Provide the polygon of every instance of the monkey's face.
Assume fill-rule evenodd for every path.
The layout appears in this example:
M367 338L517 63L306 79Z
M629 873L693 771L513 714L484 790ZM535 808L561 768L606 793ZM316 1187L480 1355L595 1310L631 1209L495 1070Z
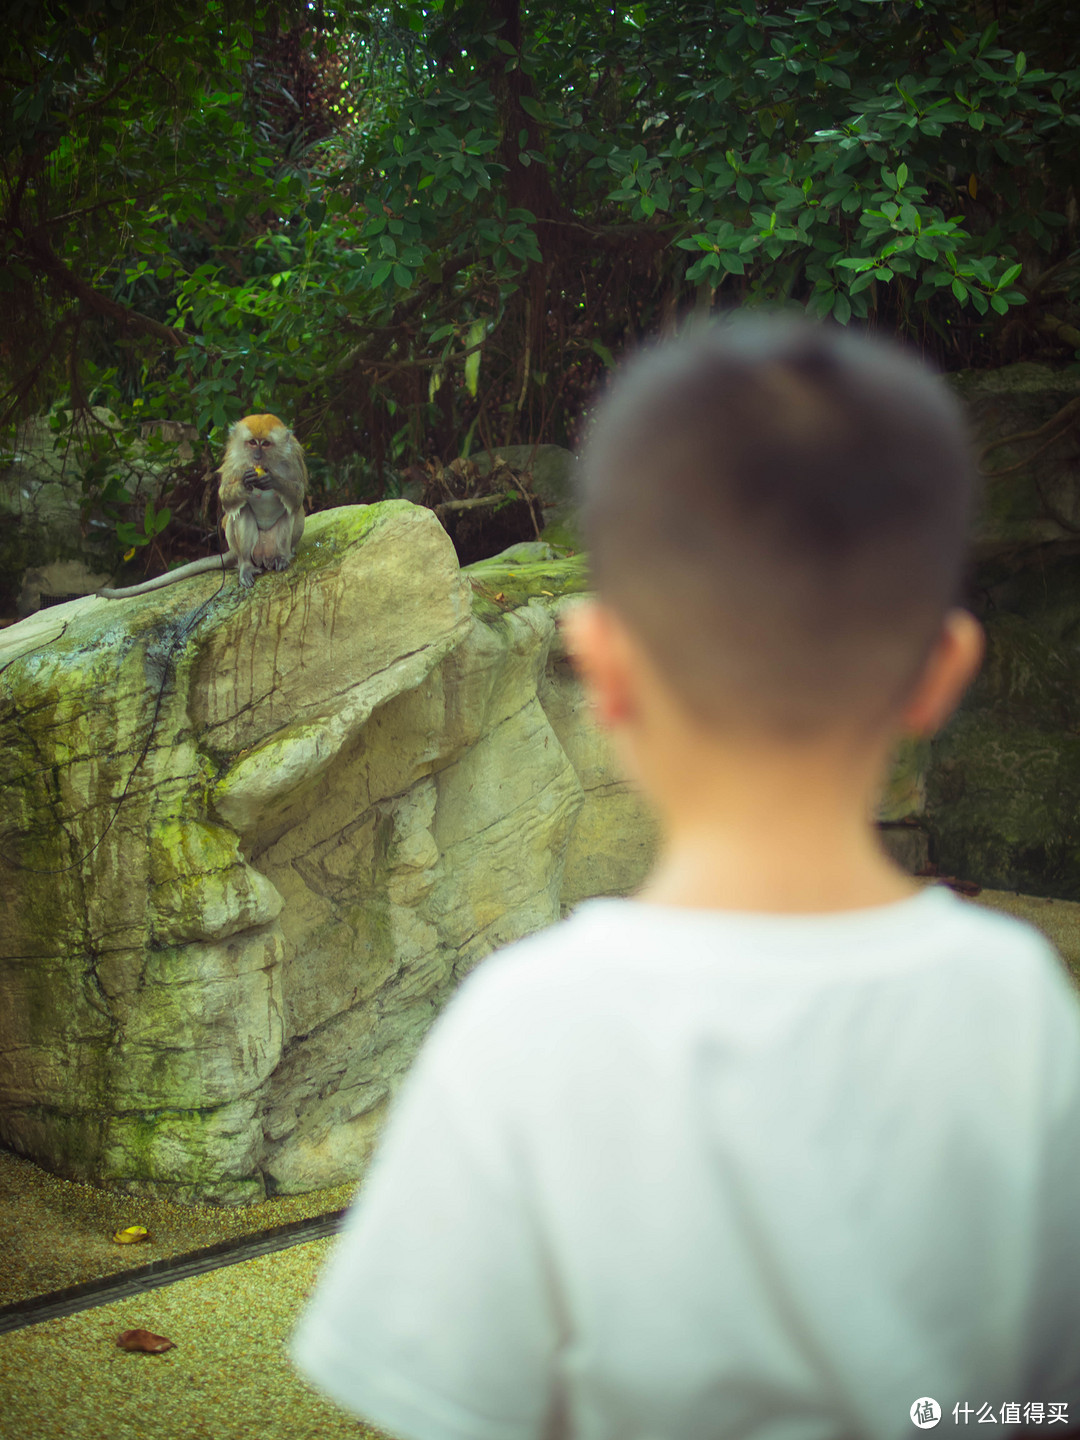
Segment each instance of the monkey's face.
M239 442L244 454L252 465L259 464L270 470L276 450L283 450L290 433L287 428L275 415L253 415L244 418L235 425L231 439L232 446Z

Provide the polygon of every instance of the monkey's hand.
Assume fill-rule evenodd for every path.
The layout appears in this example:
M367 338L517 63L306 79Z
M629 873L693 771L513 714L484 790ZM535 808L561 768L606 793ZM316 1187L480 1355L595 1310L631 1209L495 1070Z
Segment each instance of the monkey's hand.
M255 489L264 490L272 487L272 479L268 471L261 465L247 468L242 477L242 483L245 489L250 492Z

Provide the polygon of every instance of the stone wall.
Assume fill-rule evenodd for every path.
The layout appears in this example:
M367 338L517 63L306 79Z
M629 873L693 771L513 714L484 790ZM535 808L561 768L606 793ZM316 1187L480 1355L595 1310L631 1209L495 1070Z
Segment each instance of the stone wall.
M323 513L311 519L301 555L286 575L262 577L249 595L206 576L138 600L79 600L44 611L0 635L3 740L0 989L0 1139L63 1174L181 1199L235 1202L336 1183L355 1174L397 1080L450 989L482 955L557 918L566 899L634 883L647 858L644 840L623 847L596 817L616 812L634 828L639 807L603 760L555 642L555 611L584 581L583 562L490 566L481 576L465 577L435 516L403 501ZM580 823L590 843L570 843Z
M933 742L927 772L927 802L923 822L932 858L942 871L997 888L1080 901L1080 646L1080 482L1074 409L1080 399L1080 375L1026 362L995 371L964 372L951 378L968 408L983 456L985 491L977 525L968 599L987 630L988 648L983 670L954 719Z
M391 1094L438 1009L465 972L494 948L546 925L583 897L633 889L649 866L656 830L644 802L628 788L590 720L558 639L557 612L586 582L582 557L554 561L544 546L526 546L461 572L447 538L431 512L400 501L316 514L292 569L260 579L250 594L206 576L136 600L80 599L45 611L0 634L2 724L0 878L0 1139L61 1174L174 1198L232 1203L338 1183L358 1173ZM922 805L921 776L909 757L898 767L886 806L896 820Z

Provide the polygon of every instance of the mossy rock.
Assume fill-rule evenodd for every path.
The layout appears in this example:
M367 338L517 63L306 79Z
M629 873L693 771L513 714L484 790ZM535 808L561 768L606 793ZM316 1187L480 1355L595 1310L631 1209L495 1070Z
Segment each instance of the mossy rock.
M1080 734L1059 732L1031 724L1004 724L1001 715L988 711L966 711L957 716L933 744L933 762L927 779L927 819L933 839L932 856L940 870L994 888L1074 900L1080 899Z
M494 461L499 458L518 471L531 473L533 493L541 500L545 523L541 538L553 546L579 551L583 545L578 514L577 467L579 462L573 452L557 444L500 446L492 451L477 451L470 457L482 474L487 472Z
M974 535L975 553L981 558L1003 554L1015 555L1048 544L1072 543L1080 516L1080 494L1071 457L1074 446L1067 427L1062 426L1060 439L1046 448L1032 439L999 444L983 458L984 484ZM946 377L962 401L976 435L978 448L1019 436L1031 436L1080 394L1080 377L1075 370L1024 362L991 370L965 370Z
M534 602L551 609L568 596L584 593L589 589L589 576L586 556L578 554L562 558L517 560L513 557L525 547L514 547L510 551L464 568L462 572L471 582L473 593L473 614L489 623L508 611Z
M965 703L965 711L990 710L1001 719L1055 732L1080 726L1080 661L1072 645L1063 643L1022 615L1009 614L996 617L986 624L987 647L984 662Z

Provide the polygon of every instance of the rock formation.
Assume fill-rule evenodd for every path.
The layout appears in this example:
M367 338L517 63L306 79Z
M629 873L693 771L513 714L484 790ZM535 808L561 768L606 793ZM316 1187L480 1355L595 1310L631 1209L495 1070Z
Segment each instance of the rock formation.
M975 558L968 599L988 629L987 662L953 722L932 742L924 823L932 855L942 870L993 887L1080 901L1080 650L1080 573L1075 560L1080 529L1080 486L1077 482L1075 409L1080 403L1080 379L1072 372L1026 362L994 371L967 371L950 378L966 404L979 439L986 476L984 501L975 533Z
M65 1175L183 1199L234 1202L335 1183L356 1173L393 1087L450 988L486 952L558 918L563 899L634 884L647 861L647 820L603 759L555 642L555 610L584 580L583 561L503 560L465 576L432 513L399 501L312 516L298 560L286 574L262 577L249 595L207 576L132 601L80 600L43 611L0 635L3 729L0 1002L0 1139ZM634 820L631 846L587 819L584 845L570 843L581 814Z
M651 861L655 827L589 720L558 640L557 613L587 582L583 557L557 559L545 544L526 544L462 571L435 515L401 500L313 515L293 567L240 593L234 577L204 576L122 602L87 598L52 607L0 633L0 887L0 1140L61 1174L179 1200L236 1203L339 1183L359 1173L390 1096L437 1011L465 972L495 947L542 927L583 897L633 889ZM909 840L924 803L923 749L906 748L881 808L896 843Z

